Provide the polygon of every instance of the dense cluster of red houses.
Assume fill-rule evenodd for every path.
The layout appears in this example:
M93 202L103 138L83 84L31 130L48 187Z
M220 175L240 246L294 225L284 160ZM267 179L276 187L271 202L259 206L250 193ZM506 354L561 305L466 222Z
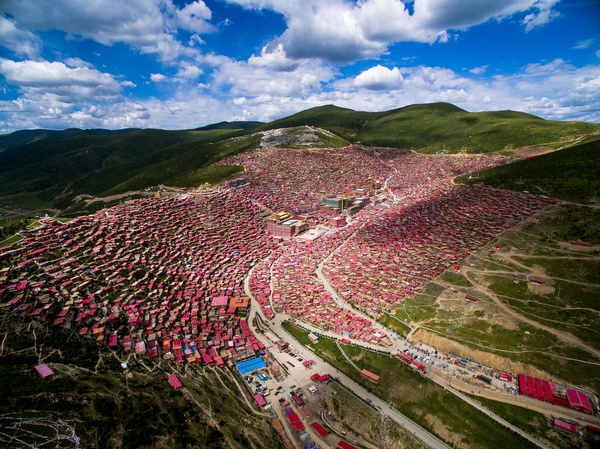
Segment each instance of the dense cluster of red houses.
M250 182L244 189L248 196L256 200L271 210L294 212L301 215L301 219L311 225L324 224L337 213L324 206L318 207L318 200L325 195L338 195L344 192L353 193L358 189L382 183L393 171L390 161L403 157L408 151L353 146L339 149L299 150L280 149L276 150L265 150L228 157L219 163L226 165L243 165Z
M113 346L121 343L128 351L181 361L223 364L225 360L249 357L262 347L250 331L244 318L249 302L243 295L242 281L252 265L268 254L271 243L265 231L262 211L239 193L223 193L212 196L181 195L175 198L132 201L65 224L50 219L41 227L26 232L26 237L20 245L1 249L0 303L35 317L68 327L77 326L81 335L89 336Z
M40 319L79 329L80 334L136 353L180 361L223 364L225 360L238 361L260 349L243 316L249 300L244 297L242 280L254 264L250 286L268 318L281 311L344 337L376 344L392 344L388 337L374 328L372 321L337 304L314 271L330 256L323 270L337 291L346 299L373 313L403 298L508 227L548 204L547 200L480 187L454 186L452 177L507 162L507 158L489 155L450 157L420 155L405 151L354 146L342 149L256 151L224 159L220 164L244 164L245 178L219 193L198 196L189 192L172 197L132 201L65 224L50 219L42 227L24 232L27 236L19 245L0 249L0 303ZM350 222L336 225L317 239L293 239L276 246L266 232L265 206L276 211L297 211L313 224L328 224L332 211L317 205L319 198L350 192L365 194L370 187L383 186L388 178L388 187L399 200L392 204L366 200ZM344 198L332 200L344 205Z
M362 317L337 304L321 282L315 275L318 265L357 230L369 214L376 213L373 206L351 224L334 232L329 232L316 241L281 246L274 251L269 260L258 265L252 274L250 285L253 293L261 305L267 317L272 317L274 312L282 312L301 319L317 327L334 332L342 336L362 340L372 344L391 345L391 340L385 334L377 331L372 325L372 321ZM269 301L271 296L273 304Z
M420 188L416 200L405 194L401 205L387 209L367 223L325 266L325 271L331 283L345 299L376 315L399 300L416 292L424 284L450 268L457 267L458 261L487 243L501 232L548 205L551 201L537 197L476 186L472 187L435 182Z

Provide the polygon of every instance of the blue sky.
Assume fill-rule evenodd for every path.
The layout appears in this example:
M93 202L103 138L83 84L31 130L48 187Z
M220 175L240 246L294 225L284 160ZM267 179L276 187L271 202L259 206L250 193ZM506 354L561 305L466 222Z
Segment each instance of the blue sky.
M577 120L600 122L600 0L221 0L2 0L0 7L0 133L29 128L102 128L151 127L171 129L189 129L225 120L273 120L317 105L332 104L357 110L382 111L413 104L446 101L470 111L513 109L528 112L552 120Z

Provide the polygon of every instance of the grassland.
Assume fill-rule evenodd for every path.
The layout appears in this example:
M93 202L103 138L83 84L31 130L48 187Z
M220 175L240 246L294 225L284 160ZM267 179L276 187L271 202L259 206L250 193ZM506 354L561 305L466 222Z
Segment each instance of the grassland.
M342 345L343 350L359 367L366 369L380 376L381 380L378 384L373 384L365 380L343 357L333 342L321 337L316 345L310 342L307 331L288 324L283 326L302 344L311 348L315 353L373 393L385 401L393 402L398 410L451 445L458 448L488 448L505 447L518 448L533 447L530 443L508 430L502 427L463 401L413 370L398 360L350 345Z
M392 330L396 333L404 337L408 335L411 330L412 329L396 317L386 314L382 314L377 321Z
M598 210L583 206L565 205L548 209L539 215L539 220L530 220L519 227L508 231L464 262L460 272L448 272L428 284L423 293L410 297L390 311L402 320L408 320L411 325L435 334L443 340L435 340L442 348L447 341L457 342L461 347L447 343L447 348L464 357L477 355L481 362L502 370L524 369L529 365L544 371L545 378L560 379L600 391L600 361L596 356L596 349L600 347L600 309L598 305L600 294L600 254L597 248L574 245L570 241L582 240L597 244ZM467 293L480 298L477 303L469 303L464 300ZM536 284L530 279L540 279L544 284ZM498 359L485 354L497 355Z
M271 426L269 417L256 415L247 405L230 372L213 368L188 368L184 370L173 364L138 359L117 351L108 351L91 340L78 337L76 333L32 321L28 317L14 316L10 312L0 311L0 321L3 332L0 356L0 416L20 417L25 410L35 410L57 426L62 422L74 428L82 447L109 448L119 447L160 448L281 448L283 444ZM40 362L49 364L55 373L54 380L42 380L33 368ZM176 373L185 387L177 392L168 383L167 374ZM48 436L41 432L35 442L40 446L48 441ZM129 369L124 371L120 364L126 361Z
M563 147L585 136L594 134L600 129L599 125L577 122L557 122L547 121L535 116L515 111L505 111L470 113L448 103L435 103L423 105L414 105L390 111L369 113L329 106L315 108L263 125L257 129L267 129L306 125L318 126L329 130L354 143L395 148L407 148L426 153L437 153L445 149L445 153L478 153L496 151L511 153L514 149L530 145L545 146L555 149Z
M354 439L356 437L363 438L378 447L383 447L382 436L388 448L401 448L406 449L427 448L424 444L405 429L390 419L382 419L382 415L358 399L337 383L333 381L330 385L332 389L332 394L323 397L320 407L325 411L328 422L339 423L343 430ZM385 430L381 431L382 425Z
M553 419L537 412L520 407L483 398L475 397L471 397L484 406L541 441L549 445L555 445L559 447L574 448L598 447L600 443L600 437L585 430L583 430L584 438L580 437L558 429L554 426Z
M479 172L477 178L465 176L457 178L457 182L472 184L476 182L482 182L498 188L519 191L525 191L579 203L594 203L600 200L599 192L600 188L600 137L562 150Z

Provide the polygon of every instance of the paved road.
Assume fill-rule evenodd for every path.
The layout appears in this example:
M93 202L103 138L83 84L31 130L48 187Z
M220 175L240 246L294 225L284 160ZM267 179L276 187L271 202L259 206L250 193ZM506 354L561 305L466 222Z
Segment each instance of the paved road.
M296 359L285 353L279 353L275 350L271 351L281 364L286 367L292 379L287 381L288 384L305 385L311 384L310 375L315 372L328 373L332 376L339 378L339 383L351 391L357 396L366 400L370 400L370 404L401 425L430 447L437 449L449 449L450 447L435 436L394 409L390 408L387 404L345 375L306 348L298 348L298 342L282 328L281 324L285 319L279 314L270 322L265 318L259 304L253 296L249 288L248 282L244 282L246 293L251 299L252 305L249 317L250 322L258 314L264 322L269 323L273 335L256 334L257 338L267 347L273 347L273 340L281 338L294 348L294 351L305 359L313 359L316 363L311 370L307 370ZM294 369L288 366L289 360L294 364Z
M425 443L432 447L448 447L445 443L394 409L390 409L385 403L327 363L306 348L295 350L305 359L314 359L316 364L315 369L319 372L326 372L340 378L340 383L350 390L356 395L365 399L369 399L380 411L402 425ZM392 339L392 346L388 348L372 345L359 340L351 343L373 350L381 352L398 352L410 348L413 353L424 349L433 353L434 349L426 347L418 348L409 346L406 341L395 337L393 332L376 322L371 318L350 307L348 303L342 300L322 272L323 265L334 256L337 251L357 232L355 232L323 260L314 272L339 306L343 307L364 318L371 320L378 331L387 334ZM291 318L286 314L278 313L270 320L266 319L259 304L255 299L249 287L249 281L252 271L247 276L244 283L245 292L251 298L250 321L255 318L257 312L274 333L271 342L260 334L256 336L269 348L273 341L281 338L293 347L300 344L282 328L282 322ZM539 447L545 449L549 447L502 418L445 383L435 379L435 376L427 376L437 383L497 422L512 430ZM295 380L298 385L305 385L311 382L307 371L297 360L286 354L278 354L273 351L278 360L286 369ZM340 336L336 333L322 330L304 322L298 322L298 325L316 334L339 340ZM271 275L271 300L273 292L273 279ZM292 363L294 368L288 367L285 362ZM275 310L271 301L271 307Z

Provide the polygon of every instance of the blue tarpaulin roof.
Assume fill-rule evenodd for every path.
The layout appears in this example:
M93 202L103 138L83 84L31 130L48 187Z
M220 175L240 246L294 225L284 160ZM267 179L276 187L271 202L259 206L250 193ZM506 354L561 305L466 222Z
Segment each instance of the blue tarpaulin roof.
M242 374L244 374L266 367L266 363L259 357L253 359L237 364L236 367L240 372Z

